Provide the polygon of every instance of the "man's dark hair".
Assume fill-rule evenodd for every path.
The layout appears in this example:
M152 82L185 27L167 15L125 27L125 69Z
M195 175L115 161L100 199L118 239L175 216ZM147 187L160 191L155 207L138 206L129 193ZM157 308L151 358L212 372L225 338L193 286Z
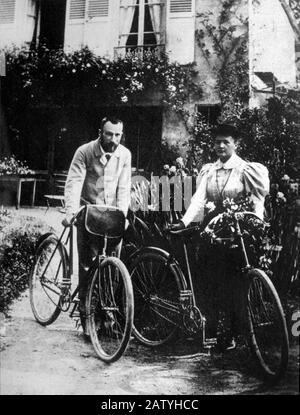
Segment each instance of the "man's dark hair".
M123 121L118 118L115 116L108 116L106 117L101 120L101 123L100 128L102 132L103 130L104 125L108 122L112 122L110 123L115 124L121 123L123 126Z

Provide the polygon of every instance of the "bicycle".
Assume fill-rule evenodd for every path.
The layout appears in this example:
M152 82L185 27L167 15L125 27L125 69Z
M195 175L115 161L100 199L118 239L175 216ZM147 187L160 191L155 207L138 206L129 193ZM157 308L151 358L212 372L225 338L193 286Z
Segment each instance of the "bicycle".
M245 283L245 310L246 332L248 343L264 378L268 381L275 381L282 377L287 367L289 344L286 322L281 303L278 295L270 279L263 270L250 265L245 241L252 236L247 228L253 219L264 226L263 222L254 214L250 212L241 212L231 214L232 222L229 227L226 221L226 214L222 213L211 219L204 229L200 226L192 226L179 231L165 230L166 239L169 239L169 252L157 247L142 247L131 260L130 271L134 291L135 311L133 333L136 339L145 346L155 347L171 341L179 329L186 334L199 337L201 348L210 347L214 340L206 338L206 319L197 304L194 289L194 284L186 245L187 239L196 234L208 238L211 243L224 244L229 244L240 253L243 260L243 265L240 270L241 277ZM184 256L186 275L176 258L173 248L173 241L175 237L180 239Z
M94 348L99 358L108 363L115 361L125 352L130 339L133 321L133 291L130 276L125 265L113 252L109 257L106 252L110 243L115 245L122 238L125 225L125 215L114 207L95 205L88 205L81 208L73 218L70 227L64 229L59 237L52 233L45 234L39 242L36 250L35 261L30 277L29 287L31 307L35 318L40 325L47 326L54 322L62 311L66 312L70 310L70 318L74 317L78 314L79 302L78 298L79 286L72 291L74 252L73 247L74 227L80 215L84 216L85 225L87 230L95 235L99 236L99 251L87 273L89 282L85 304L87 328ZM67 229L69 230L64 239Z

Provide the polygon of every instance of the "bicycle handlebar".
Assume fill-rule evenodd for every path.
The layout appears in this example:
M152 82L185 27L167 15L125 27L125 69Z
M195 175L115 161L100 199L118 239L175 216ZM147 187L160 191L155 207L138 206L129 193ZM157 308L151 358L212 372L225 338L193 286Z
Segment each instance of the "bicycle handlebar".
M187 236L191 233L197 231L198 231L201 229L201 225L192 225L194 226L189 226L185 228L178 230L173 230L167 227L165 228L165 232L174 236Z
M70 225L74 225L75 222L77 218L81 212L86 206L84 205L82 206L81 206L77 212L78 213L75 213L70 221Z
M201 224L186 227L186 228L178 230L171 230L171 229L167 227L165 228L165 232L172 235L173 236L187 236L194 232L199 231L197 232L202 231L201 232L206 230L213 225L215 225L220 219L224 214L226 212L223 212L212 218L209 222L209 223L204 226ZM253 212L247 211L243 211L245 212L234 212L234 216L238 218L239 220L238 216L250 215L255 218L261 221L262 222L264 222L260 217Z

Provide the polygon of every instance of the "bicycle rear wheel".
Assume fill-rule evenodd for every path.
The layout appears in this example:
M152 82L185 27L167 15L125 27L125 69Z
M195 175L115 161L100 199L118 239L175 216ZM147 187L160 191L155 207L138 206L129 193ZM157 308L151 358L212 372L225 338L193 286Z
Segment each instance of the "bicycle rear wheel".
M105 362L112 362L117 360L126 350L131 334L134 308L133 303L133 291L129 273L122 261L118 258L110 257L103 260L100 266L95 271L89 286L86 303L87 320L88 328L92 343L98 356Z
M164 254L155 249L140 253L132 264L130 271L133 287L134 294L135 312L133 331L134 337L144 345L153 347L158 346L170 341L175 335L177 331L177 322L179 321L180 307L179 299L181 290L185 289L185 282L177 266L168 262L168 254Z
M60 243L58 239L54 234L50 234L38 247L36 253L35 262L31 273L29 282L30 300L31 307L36 320L42 325L46 326L54 322L60 313L61 290L59 285L66 276L67 274L67 258L64 246Z
M263 376L266 380L271 382L279 380L283 375L286 369L288 362L289 341L285 317L279 297L269 277L262 271L258 269L254 269L249 272L249 284L247 298L247 314L249 326L249 337L251 350L257 362Z

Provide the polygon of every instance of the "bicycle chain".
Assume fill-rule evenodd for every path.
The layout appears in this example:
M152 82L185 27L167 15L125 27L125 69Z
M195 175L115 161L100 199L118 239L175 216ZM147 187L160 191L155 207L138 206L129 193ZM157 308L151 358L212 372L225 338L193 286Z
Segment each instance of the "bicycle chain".
M164 315L162 315L159 311L155 309L155 311L160 317L181 329L185 328L184 329L189 333L193 333L193 334L201 330L202 330L203 322L201 318L200 319L201 323L202 324L198 325L198 322L193 320L190 316L190 311L194 311L195 307L191 305L184 307L183 303L174 302L170 300L166 299L162 300L168 304L176 307L180 306L182 310L178 310L177 314L181 316L184 327L178 323L169 319ZM196 326L196 331L194 327L189 328L184 322L185 317L192 321L192 325ZM197 314L198 314L202 315L199 309L196 306Z

